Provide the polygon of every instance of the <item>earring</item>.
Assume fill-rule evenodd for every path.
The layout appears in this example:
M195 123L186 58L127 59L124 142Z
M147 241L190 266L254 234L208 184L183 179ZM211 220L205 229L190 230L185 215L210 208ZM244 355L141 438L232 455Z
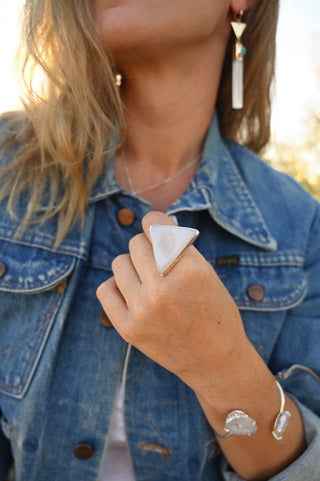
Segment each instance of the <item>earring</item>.
M115 84L117 87L121 87L122 83L123 80L122 75L121 73L116 73L115 76Z
M247 25L247 24L242 22L243 11L241 10L239 14L234 14L234 20L230 22L236 38L236 40L233 51L232 74L232 109L243 109L243 60L246 52L246 48L242 45L241 38L243 33Z

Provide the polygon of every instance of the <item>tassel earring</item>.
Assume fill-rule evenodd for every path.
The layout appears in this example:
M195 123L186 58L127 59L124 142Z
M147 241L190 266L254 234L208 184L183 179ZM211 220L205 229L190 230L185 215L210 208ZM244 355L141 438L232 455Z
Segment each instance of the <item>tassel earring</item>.
M230 22L236 38L236 40L233 51L232 74L232 109L243 109L243 60L246 52L246 48L242 45L241 38L243 33L247 25L247 24L242 22L243 11L241 10L239 14L234 14L234 20Z

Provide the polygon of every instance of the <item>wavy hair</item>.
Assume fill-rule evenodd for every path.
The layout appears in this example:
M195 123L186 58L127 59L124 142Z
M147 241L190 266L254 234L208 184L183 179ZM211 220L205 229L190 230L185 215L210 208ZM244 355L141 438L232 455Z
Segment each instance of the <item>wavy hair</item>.
M24 17L19 55L22 62L22 78L25 91L23 111L4 114L5 125L1 137L0 147L2 156L9 150L15 150L14 159L1 168L0 202L7 198L9 213L14 216L16 199L23 192L28 191L28 204L21 224L23 228L36 219L41 222L58 215L57 246L76 221L84 218L89 194L105 165L106 153L119 147L125 137L125 119L120 95L114 81L114 67L99 43L92 18L88 0L25 0ZM249 52L245 58L244 107L240 112L231 109L231 65L233 36L231 32L225 59L218 96L217 108L222 135L232 138L258 151L267 143L270 133L270 91L274 73L275 51L275 37L279 0L259 0L255 6L246 13L247 28L242 38ZM118 145L112 145L109 141L113 133L117 133ZM45 201L46 209L39 210Z

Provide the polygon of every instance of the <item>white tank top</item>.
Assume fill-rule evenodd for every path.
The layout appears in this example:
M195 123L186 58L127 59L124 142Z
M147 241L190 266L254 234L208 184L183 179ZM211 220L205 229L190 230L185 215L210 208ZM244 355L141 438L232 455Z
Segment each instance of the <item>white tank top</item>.
M99 481L135 481L127 440L125 428L124 413L124 392L127 363L130 351L130 346L129 346L123 368L120 384L116 401L109 428L109 436L106 454L104 458Z

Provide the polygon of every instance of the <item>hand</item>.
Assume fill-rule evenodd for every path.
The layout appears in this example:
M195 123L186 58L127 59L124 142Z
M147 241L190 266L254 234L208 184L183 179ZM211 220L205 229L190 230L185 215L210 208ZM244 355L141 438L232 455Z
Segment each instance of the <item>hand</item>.
M101 285L97 291L97 295L112 324L122 337L152 359L178 376L198 393L204 392L208 393L209 381L214 393L225 392L227 366L234 370L230 363L238 364L240 351L245 353L248 343L237 307L228 292L219 279L214 270L194 246L188 247L179 261L165 277L160 276L155 264L149 232L150 224L175 225L174 220L162 213L152 212L144 216L143 223L144 233L130 239L129 248L130 254L120 255L114 259L112 266L114 276Z
M217 276L214 270L193 245L188 247L179 261L165 277L161 277L156 268L149 236L150 224L174 224L174 220L162 213L152 212L143 218L144 233L133 237L129 244L130 254L118 256L112 266L114 276L98 288L97 295L110 320L121 336L159 364L176 374L195 391L209 423L215 431L224 434L224 421L227 413L236 408L242 409L258 421L258 433L254 437L234 436L224 441L219 440L222 449L231 466L245 479L268 479L291 463L304 449L304 431L298 409L291 399L286 395L286 406L293 415L280 449L271 432L275 417L279 409L279 393L272 374L246 337L239 312L233 300Z

